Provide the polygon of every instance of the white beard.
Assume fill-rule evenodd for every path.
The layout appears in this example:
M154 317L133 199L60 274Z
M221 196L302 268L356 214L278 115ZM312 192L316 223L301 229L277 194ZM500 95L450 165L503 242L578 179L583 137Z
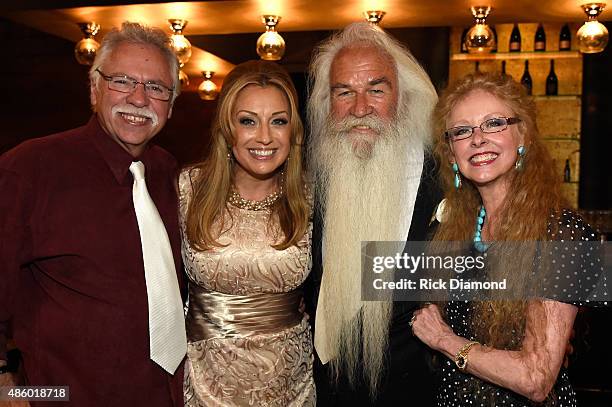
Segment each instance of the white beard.
M314 165L317 186L322 193L322 205L324 217L323 252L323 272L315 330L315 345L323 363L330 359L335 379L343 372L352 384L362 374L374 395L381 374L388 344L388 334L392 308L392 301L361 301L361 241L401 241L401 250L407 237L423 165L423 144L420 137L411 135L411 126L382 124L377 129L379 134L374 140L346 134L346 130L356 124L354 118L348 125L329 123L327 134L320 135L313 146L311 159ZM375 126L374 122L366 120L365 124Z

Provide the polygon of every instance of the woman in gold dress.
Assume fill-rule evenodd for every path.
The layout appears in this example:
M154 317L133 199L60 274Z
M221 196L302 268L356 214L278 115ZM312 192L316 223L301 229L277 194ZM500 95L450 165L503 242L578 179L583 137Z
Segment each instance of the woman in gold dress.
M297 94L288 74L274 62L251 61L237 66L225 79L218 103L217 115L212 126L212 149L206 160L181 172L179 181L184 263L189 280L189 302L187 318L188 349L185 376L185 405L192 406L294 406L314 405L316 396L312 372L312 341L308 323L301 304L301 287L310 269L311 205L302 168L303 129L297 107Z

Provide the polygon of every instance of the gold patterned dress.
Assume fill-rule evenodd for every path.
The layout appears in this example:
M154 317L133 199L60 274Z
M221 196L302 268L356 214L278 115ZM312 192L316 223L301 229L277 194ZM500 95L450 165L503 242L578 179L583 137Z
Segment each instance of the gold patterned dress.
M282 235L277 222L269 222L270 212L241 209L230 205L224 219L224 228L218 241L225 246L201 252L193 248L185 238L185 216L192 193L188 170L184 170L179 178L180 198L180 218L183 235L182 253L189 282L189 301L187 317L188 342L184 389L186 406L315 406L316 395L312 373L313 356L311 336L307 316L298 310L302 296L300 288L310 270L311 258L311 228L298 244L285 250L276 250L269 245L279 242Z

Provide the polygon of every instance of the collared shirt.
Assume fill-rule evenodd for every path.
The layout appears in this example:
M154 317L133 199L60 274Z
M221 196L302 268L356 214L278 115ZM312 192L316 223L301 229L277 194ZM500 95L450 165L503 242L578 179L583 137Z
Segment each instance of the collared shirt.
M149 359L148 308L140 236L132 199L133 179L128 166L138 159L145 164L148 190L165 224L173 250L177 271L181 271L176 184L177 168L175 160L160 147L151 146L136 160L105 133L94 116L86 126L24 143L0 157L0 321L12 320L14 340L22 352L26 378L29 385L69 385L71 406L182 406L182 365L173 377ZM0 351L4 351L5 345L0 331Z

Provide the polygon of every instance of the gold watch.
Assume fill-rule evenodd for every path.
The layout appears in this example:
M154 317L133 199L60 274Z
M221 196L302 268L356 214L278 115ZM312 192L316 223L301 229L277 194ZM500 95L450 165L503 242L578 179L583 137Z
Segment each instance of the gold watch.
M472 341L464 345L455 357L455 363L458 368L462 371L466 369L468 361L468 355L471 349L474 345L480 344L480 343L476 341Z

